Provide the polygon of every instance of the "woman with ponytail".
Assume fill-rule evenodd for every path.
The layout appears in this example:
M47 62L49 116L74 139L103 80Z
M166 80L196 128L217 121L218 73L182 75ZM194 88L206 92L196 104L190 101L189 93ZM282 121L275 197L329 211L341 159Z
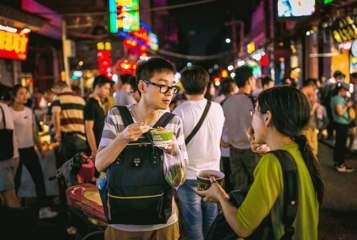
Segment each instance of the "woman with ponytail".
M279 86L262 92L259 96L256 108L251 111L254 133L251 137L251 144L253 152L264 143L268 146L258 152L264 154L256 168L254 174L255 179L243 203L239 209L232 205L228 196L216 181L211 177L212 184L210 190L198 193L205 196L204 201L220 203L226 220L234 231L242 238L250 236L270 212L275 239L280 239L285 231L283 221L283 200L284 192L282 170L278 159L268 151L285 150L293 157L296 163L299 178L298 183L299 188L298 211L294 223L295 233L292 239L302 239L317 240L318 231L319 207L322 203L324 192L324 185L322 181L320 166L309 145L305 136L300 134L309 121L311 109L309 101L305 95L295 88L287 86Z

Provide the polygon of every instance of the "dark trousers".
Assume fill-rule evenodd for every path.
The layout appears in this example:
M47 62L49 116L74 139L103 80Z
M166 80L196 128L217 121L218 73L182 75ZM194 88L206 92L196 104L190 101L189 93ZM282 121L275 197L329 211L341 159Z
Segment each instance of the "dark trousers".
M334 149L334 161L341 165L345 163L345 156L344 158L345 151L348 135L348 125L340 124L336 122L335 121L336 137L336 141Z
M77 153L82 152L86 154L88 150L87 147L86 141L85 141L76 134L74 133L62 133L62 140L59 147L60 165L61 165L76 155Z
M232 184L230 178L231 172L230 161L230 157L221 157L221 167L222 171L225 175L224 182L224 188L227 193L230 193L233 189Z
M35 185L36 191L39 207L46 207L46 192L43 172L39 161L40 161L34 148L35 147L29 147L31 148L19 149L18 148L20 157L19 159L19 163L15 177L15 184L16 192L19 190L21 183L22 165L26 165L25 166L29 172L33 180Z
M328 124L327 128L328 138L333 137L333 133L335 125L334 118L333 120L333 115L332 111L331 106L327 105L329 106L326 106L326 110L327 116L329 120L329 124Z

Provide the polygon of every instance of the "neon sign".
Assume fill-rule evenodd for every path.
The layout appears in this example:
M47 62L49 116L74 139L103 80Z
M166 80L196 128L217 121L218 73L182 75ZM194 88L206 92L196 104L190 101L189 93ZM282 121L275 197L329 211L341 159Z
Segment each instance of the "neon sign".
M141 22L140 23L140 30L138 31L134 31L126 32L120 31L119 34L122 37L136 40L138 44L143 45L153 50L158 50L159 46L159 41L157 36L153 33L152 33L151 29Z
M120 29L125 32L136 31L140 31L140 21L139 4L139 0L109 0L110 22L110 33L118 33Z
M18 60L26 60L27 57L28 45L29 36L28 31L21 30L0 25L1 26L0 35L0 58L4 58Z

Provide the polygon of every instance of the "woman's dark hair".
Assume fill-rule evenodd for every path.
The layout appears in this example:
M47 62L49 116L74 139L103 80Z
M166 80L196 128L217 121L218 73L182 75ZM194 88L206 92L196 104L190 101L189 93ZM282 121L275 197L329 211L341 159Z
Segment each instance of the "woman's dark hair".
M324 184L322 180L321 168L309 145L305 136L301 135L301 132L308 123L310 118L311 107L308 98L300 91L293 87L287 86L278 86L264 91L258 96L259 110L262 114L271 111L273 124L277 131L284 135L289 137L299 145L299 149L301 153L311 177L314 188L320 205L322 204L324 193Z
M342 84L335 84L335 88L334 86L332 97L333 96L339 95L338 94L341 89L343 89L343 88Z
M18 85L13 86L11 93L12 96L15 97L16 97L17 93L18 92L20 88L26 88L20 84L16 84Z

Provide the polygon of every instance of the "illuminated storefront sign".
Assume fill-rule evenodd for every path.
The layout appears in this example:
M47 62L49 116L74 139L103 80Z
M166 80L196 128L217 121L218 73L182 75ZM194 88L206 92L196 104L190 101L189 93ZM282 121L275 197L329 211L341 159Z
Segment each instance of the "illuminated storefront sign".
M350 18L352 17L345 17L337 20L333 27L333 36L336 42L340 43L345 42L356 39L357 37L357 28L352 19Z
M157 36L153 33L152 33L151 29L141 22L140 23L140 29L139 31L135 31L127 32L120 31L119 35L125 38L135 39L136 40L138 44L143 45L153 50L158 50L159 46L159 41Z
M28 46L29 35L28 33L29 31L24 30L20 30L18 29L0 25L0 58L4 58L18 60L26 60L27 56Z
M110 22L110 29L111 33L118 33L120 29L124 32L136 31L140 31L140 21L139 4L139 0L109 0Z
M255 44L256 43L252 42L248 44L247 48L247 52L250 53L254 52L255 50Z
M335 2L335 0L324 0L324 4L328 4L332 2Z

